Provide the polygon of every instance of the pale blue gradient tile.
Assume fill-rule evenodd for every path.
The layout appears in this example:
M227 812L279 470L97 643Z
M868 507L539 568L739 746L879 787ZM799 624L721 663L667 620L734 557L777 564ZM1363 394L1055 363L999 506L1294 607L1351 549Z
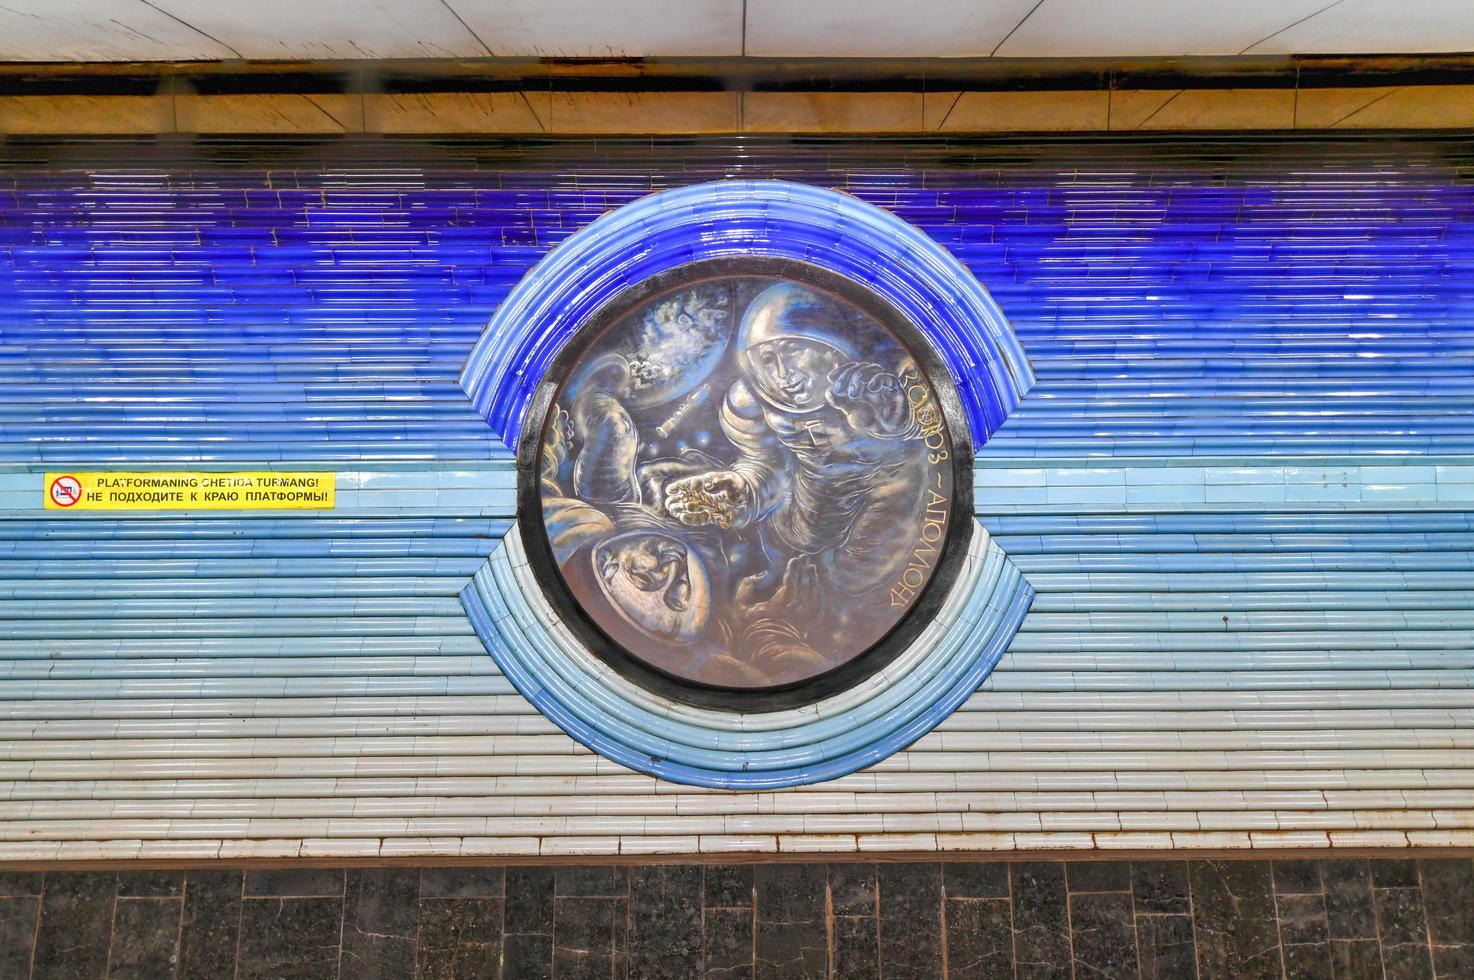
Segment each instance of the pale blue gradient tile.
M1206 482L1206 473L1203 467L1187 466L1138 466L1123 469L1127 486L1161 486L1166 485L1203 486Z
M1285 503L1286 499L1286 488L1282 483L1268 484L1232 483L1228 484L1210 484L1205 489L1205 501L1211 504L1227 503L1266 506Z
M1271 485L1285 482L1284 467L1206 467L1203 471L1205 484L1212 486L1241 485Z
M1439 465L1435 467L1437 481L1441 486L1445 484L1474 484L1474 465Z
M1361 482L1361 467L1344 467L1286 466L1284 470L1284 480L1288 484L1333 485L1355 485Z
M1050 505L1071 505L1083 507L1124 507L1126 502L1126 489L1123 482L1115 486L1077 485L1056 486L1052 484L1046 488L1046 502Z
M1385 483L1365 483L1361 486L1359 499L1366 503L1430 504L1437 502L1437 486L1432 481L1425 483L1407 484Z
M1359 468L1363 484L1371 482L1392 484L1423 485L1431 486L1437 482L1438 468L1434 466L1421 465L1391 466L1364 464Z
M1002 513L1021 508L1044 506L1049 502L1047 487L984 487L975 489L974 495L975 509L979 514Z
M1140 505L1153 504L1165 507L1178 508L1205 503L1207 498L1207 489L1200 482L1156 485L1128 485L1126 492L1126 501L1128 505Z
M1311 481L1288 483L1284 488L1284 499L1286 503L1347 503L1361 501L1361 488L1360 482L1334 483L1323 483Z
M1022 468L987 466L975 466L974 471L974 485L978 488L1008 487L1012 488L1033 487L1042 487L1046 485L1045 470L1038 468Z

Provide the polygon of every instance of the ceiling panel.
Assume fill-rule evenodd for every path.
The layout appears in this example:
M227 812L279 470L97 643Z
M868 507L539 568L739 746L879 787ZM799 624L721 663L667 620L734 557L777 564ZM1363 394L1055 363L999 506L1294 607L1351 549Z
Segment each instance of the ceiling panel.
M0 60L79 61L213 59L233 57L231 51L138 0L13 0L0 7Z
M1201 55L1474 52L1474 0L1039 0L713 0L247 0L0 0L0 59L13 61L417 58L682 56L851 57L1137 57Z
M1172 0L1132 0L1126 3L1104 3L1099 0L1044 0L996 52L1002 57L1065 57L1233 55L1325 7L1328 0Z
M734 56L742 53L742 0L484 0L447 0L496 56L598 57L619 56Z
M239 3L223 3L218 0L152 0L157 7L217 39L247 59L330 59L475 57L487 54L472 34L441 0L249 0Z
M988 56L1036 4L1038 0L995 0L986 4L973 0L917 0L905 4L890 0L851 0L841 3L795 2L791 0L748 0L746 54L753 56L860 57L949 57Z
M1465 0L1342 0L1254 47L1252 53L1363 53L1474 52L1474 2Z

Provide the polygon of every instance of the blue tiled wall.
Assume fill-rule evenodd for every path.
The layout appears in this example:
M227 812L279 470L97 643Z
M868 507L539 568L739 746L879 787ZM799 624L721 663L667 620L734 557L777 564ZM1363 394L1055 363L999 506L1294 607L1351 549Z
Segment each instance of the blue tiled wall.
M1041 382L989 451L1006 456L1391 455L1472 450L1469 316L1474 312L1474 195L1461 142L1389 140L1209 141L994 144L622 145L367 147L355 152L209 144L196 159L164 154L152 165L131 159L129 148L70 148L69 155L20 144L0 182L0 307L6 460L482 460L500 451L453 384L469 346L514 283L546 251L596 215L658 188L726 176L776 176L841 188L914 222L957 254L995 295L1021 335Z
M1050 846L1236 846L1254 844L1474 843L1474 316L1474 143L1463 137L1191 137L1006 141L126 142L0 142L0 821L0 856L489 853ZM1021 337L1039 381L978 456L977 514L1038 593L1022 629L989 681L939 730L888 762L805 795L676 793L583 752L521 701L481 648L455 597L498 544L514 511L512 461L455 383L467 352L498 303L539 256L597 215L655 189L727 176L774 177L841 188L914 222L951 249L994 294ZM199 463L336 469L340 506L331 516L43 515L39 476L46 467Z

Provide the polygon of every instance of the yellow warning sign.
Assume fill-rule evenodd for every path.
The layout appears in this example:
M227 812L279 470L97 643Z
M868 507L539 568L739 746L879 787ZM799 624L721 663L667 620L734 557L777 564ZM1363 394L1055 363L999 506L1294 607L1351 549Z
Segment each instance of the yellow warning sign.
M333 509L335 501L335 473L307 472L68 472L46 473L42 499L46 510L246 510L269 509Z

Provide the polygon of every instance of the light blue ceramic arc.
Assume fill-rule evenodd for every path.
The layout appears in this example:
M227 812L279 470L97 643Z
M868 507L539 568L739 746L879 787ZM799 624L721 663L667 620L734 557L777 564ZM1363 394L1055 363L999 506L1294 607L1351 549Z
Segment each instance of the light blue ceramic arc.
M767 768L776 761L771 752L783 750L783 760L808 761L848 750L852 743L865 741L876 727L894 726L907 711L915 711L942 687L952 684L970 663L970 646L980 644L990 621L978 598L1006 590L987 584L1017 573L996 546L988 545L973 574L960 579L947 606L957 605L944 622L939 612L937 624L946 636L920 636L910 651L887 670L895 679L878 678L863 700L832 713L815 709L812 720L797 718L784 725L766 724L760 728L731 725L736 716L710 715L699 725L686 724L682 718L672 716L668 703L626 682L613 691L606 685L590 685L575 656L558 644L529 643L525 654L542 658L534 668L547 681L558 678L586 708L585 717L595 724L601 712L607 724L621 724L703 751L741 751L752 755L750 768ZM506 598L514 619L524 607L516 598L528 594L536 604L536 583L524 568L489 561L486 570ZM543 607L543 617L529 611L520 615L525 629L552 612ZM910 660L910 669L900 672Z
M879 761L930 731L979 686L1016 633L1034 593L1002 555L985 563L989 571L968 581L964 615L927 654L924 664L939 664L941 669L918 667L915 672L931 678L889 709L860 725L851 714L841 715L825 738L797 736L794 728L751 733L742 752L708 747L719 733L692 722L631 725L631 715L646 711L642 705L622 704L596 674L579 674L565 654L559 670L550 670L546 658L562 656L559 645L530 605L503 545L460 596L472 626L513 686L556 724L587 747L626 766L674 781L693 785L748 790L798 785L834 778Z

